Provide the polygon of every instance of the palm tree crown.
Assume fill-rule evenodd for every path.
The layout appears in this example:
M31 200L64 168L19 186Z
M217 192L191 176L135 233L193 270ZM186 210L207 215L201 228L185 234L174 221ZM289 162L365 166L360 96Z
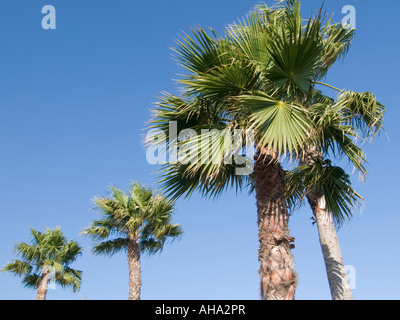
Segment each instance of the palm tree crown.
M174 239L180 237L182 233L182 229L180 225L172 223L172 214L174 211L174 203L160 195L156 195L151 189L143 187L138 183L134 182L128 194L114 186L111 189L111 198L101 197L95 198L94 202L102 218L93 222L83 233L87 235L98 242L93 248L94 254L101 254L112 255L122 250L127 250L129 241L133 238L139 242L141 251L153 254L163 249L165 242L169 239Z
M19 276L23 277L23 285L37 289L44 274L51 273L55 281L63 287L72 287L74 293L80 289L81 279L81 271L76 270L69 267L77 258L78 256L82 254L82 250L78 243L73 240L67 241L60 228L51 229L47 228L46 232L42 233L31 228L30 230L33 237L32 244L22 242L17 244L14 251L21 256L21 260L14 260L5 266L1 271L7 271Z
M347 53L355 32L329 20L325 23L321 12L315 17L305 20L300 16L300 0L288 0L285 5L281 3L271 8L264 5L257 6L243 21L227 26L225 37L220 37L213 31L210 37L202 27L192 31L192 36L185 34L182 40L177 41L176 58L189 73L180 80L183 93L181 97L166 93L160 99L149 128L163 131L163 135L147 141L149 145L166 149L176 144L178 157L181 161L165 164L162 170L161 186L173 197L188 196L196 189L208 196L218 195L229 186L235 186L240 189L249 183L248 175L237 176L234 169L239 165L234 161L229 163L224 160L238 149L223 135L200 134L203 129L229 130L242 129L243 135L250 129L255 132L255 149L267 146L276 159L283 155L301 158L302 152L312 146L326 152L330 151L335 159L345 154L362 174L366 173L364 153L354 141L377 133L382 127L384 108L370 92L361 93L338 90L338 97L332 98L323 94L317 87L332 86L322 82L330 67ZM168 127L171 122L176 122L178 132L184 130L196 132L198 136L182 138L171 136ZM203 152L212 145L208 161L204 161Z

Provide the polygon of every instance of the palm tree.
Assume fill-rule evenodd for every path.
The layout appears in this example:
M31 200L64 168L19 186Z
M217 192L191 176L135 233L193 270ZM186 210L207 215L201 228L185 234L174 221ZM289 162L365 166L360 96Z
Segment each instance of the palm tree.
M95 198L94 202L102 217L100 220L93 221L89 227L82 232L87 235L97 242L93 248L93 253L97 255L102 254L111 256L118 252L123 251L127 252L129 271L129 300L140 300L141 284L141 268L140 259L141 253L155 254L163 249L164 245L168 239L174 240L182 235L182 229L180 225L172 223L172 214L174 211L174 203L163 197L154 193L151 189L143 187L139 183L133 182L128 194L114 186L111 189L111 198L101 197Z
M32 244L22 242L17 244L14 251L21 256L22 260L14 260L5 266L1 271L7 271L23 278L23 283L25 286L37 289L37 300L46 300L49 281L53 280L63 287L71 287L74 292L79 291L81 282L81 276L82 272L69 267L77 258L82 253L81 248L78 243L72 240L68 243L60 228L50 229L48 227L44 233L35 230L31 228L30 230L33 237Z
M353 300L352 294L342 257L336 230L341 227L344 221L352 217L352 210L361 204L362 197L352 189L349 177L342 168L332 165L331 161L323 158L328 152L330 142L323 139L329 137L323 132L331 130L335 127L346 126L349 133L363 142L368 138L372 140L383 128L383 117L385 108L375 100L373 96L364 93L363 99L358 100L356 95L351 96L351 103L343 103L343 99L350 99L340 95L338 101L325 97L320 102L324 110L324 114L318 118L320 132L314 135L313 145L308 147L300 161L299 167L292 170L286 177L286 184L289 206L297 208L304 198L308 200L314 216L314 220L317 225L320 242L325 264L331 293L333 300ZM354 143L338 143L336 151L348 157L363 178L367 174L365 154ZM342 39L337 39L339 47Z
M304 198L307 198L313 213L313 219L318 228L319 239L323 255L332 297L333 300L352 300L352 294L342 257L338 239L335 227L340 227L344 220L351 218L353 207L360 204L362 198L357 192L352 189L349 175L340 167L332 165L331 160L316 160L308 165L304 164L294 169L287 174L286 179L286 186L288 190L288 201L291 208L299 207Z
M354 133L351 126L333 121L324 131L320 120L327 111L327 104L318 103L325 98L316 86L331 86L322 82L329 69L348 49L347 41L339 47L338 40L349 37L347 30L338 24L332 24L330 20L324 25L322 14L304 21L300 14L300 0L288 0L285 5L281 2L271 8L265 5L257 6L243 21L227 26L225 37L220 37L213 30L211 36L201 28L192 30L192 36L186 34L177 42L176 55L178 61L189 73L180 80L182 96L164 93L157 104L149 128L153 130L146 140L150 147L170 155L169 161L162 166L160 182L163 190L174 199L182 196L189 197L196 189L206 196L218 196L230 185L240 190L249 185L255 189L258 216L261 289L263 299L294 299L297 280L292 252L294 238L289 235L289 216L285 192L285 172L282 166L283 159L300 160L305 151L318 142L324 146L333 150L339 145L354 164L360 165L361 150L353 143ZM346 91L338 102L351 111L356 112L360 105L351 101L375 100L372 94ZM246 155L236 141L248 141L254 133L254 159ZM244 165L254 169L253 175L238 175L237 167ZM239 139L232 139L226 132L239 132ZM177 135L171 127L182 133ZM211 130L217 130L218 134L213 134Z

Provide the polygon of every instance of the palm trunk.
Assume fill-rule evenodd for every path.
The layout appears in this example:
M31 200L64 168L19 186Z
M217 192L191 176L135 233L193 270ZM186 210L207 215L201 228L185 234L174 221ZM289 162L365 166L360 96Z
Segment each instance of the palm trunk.
M297 275L294 269L294 260L291 250L295 246L291 244L294 240L289 234L289 226L288 228L289 215L287 210L284 185L284 171L280 164L268 150L260 150L256 156L255 171L255 185L258 215L259 239L259 252L261 287L261 293L264 300L294 300L297 283Z
M350 286L347 280L347 276L342 257L336 230L334 225L332 213L326 210L326 204L325 197L311 193L307 195L308 201L312 209L318 228L319 238L324 259L331 293L333 300L352 300L353 298ZM320 159L322 162L323 156L316 147L309 147L303 158L299 165L312 165L315 159Z
M50 272L48 271L43 271L39 284L37 290L37 300L46 300L46 297L48 289L48 285L50 274Z
M325 197L320 197L310 194L308 196L308 200L312 208L316 221L318 227L319 237L326 268L328 279L332 297L333 300L353 300L352 293L347 277L347 274L345 269L334 223L332 214L326 210L326 206Z
M140 248L137 239L132 238L129 242L128 247L128 253L129 275L129 300L140 300L141 286L141 275L140 252Z

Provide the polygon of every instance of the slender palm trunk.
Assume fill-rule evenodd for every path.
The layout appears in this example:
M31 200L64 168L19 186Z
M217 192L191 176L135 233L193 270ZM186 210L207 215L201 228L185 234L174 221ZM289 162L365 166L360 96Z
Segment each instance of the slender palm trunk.
M50 276L50 272L48 271L44 271L42 274L38 287L37 292L37 300L46 300L46 297L48 289L48 284Z
M137 239L130 239L128 246L128 253L129 275L129 300L140 300L141 286L141 275L140 252L140 248Z
M353 299L350 285L347 279L347 274L344 265L341 252L332 214L326 210L326 203L324 197L319 197L311 194L307 197L314 214L318 228L319 238L324 259L331 293L333 300L351 300Z
M333 300L353 300L351 289L347 279L347 274L344 265L341 252L336 230L334 225L332 213L326 210L326 204L325 197L310 193L307 197L315 218L318 228L319 238L324 259L331 293ZM309 147L302 160L299 165L312 165L316 158L322 160L323 157L316 147Z
M261 293L264 300L294 300L297 283L297 275L294 269L294 260L291 250L294 246L292 243L295 238L290 237L288 224L289 220L289 215L287 210L284 183L284 171L280 164L268 150L260 150L256 156L255 171L255 185L258 215L259 239L259 252L261 287Z

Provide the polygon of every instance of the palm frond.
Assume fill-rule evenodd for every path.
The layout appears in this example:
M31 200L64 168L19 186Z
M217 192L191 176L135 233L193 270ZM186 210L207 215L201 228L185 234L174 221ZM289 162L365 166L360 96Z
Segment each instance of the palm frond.
M22 259L28 263L39 263L43 259L42 246L34 244L30 245L26 243L22 242L16 244L14 250L14 252L20 255L21 255Z
M360 206L363 199L352 187L349 177L342 168L332 165L330 160L319 161L317 158L313 164L300 166L287 173L286 178L286 183L287 193L292 205L302 201L307 195L312 194L318 197L325 197L326 201L326 209L332 213L338 227L347 219L351 218L354 207Z
M23 285L28 288L32 288L37 289L40 283L41 278L39 275L35 274L31 274L27 276L22 280Z
M374 94L369 92L359 93L352 91L346 91L340 95L336 105L342 109L347 123L352 126L361 131L364 137L374 138L383 128L383 124L385 108L382 104L378 102Z
M233 61L230 63L222 66L216 67L207 73L201 74L182 80L181 83L185 85L187 94L192 95L200 95L204 99L209 99L213 100L224 99L228 97L236 96L251 90L257 90L261 89L260 74L252 65L242 61Z
M355 130L352 126L346 124L346 118L341 107L329 104L320 103L316 103L308 109L314 124L314 130L313 135L311 138L311 143L319 147L322 153L326 154L330 151L333 156L337 159L345 157L349 160L363 177L366 175L367 171L366 167L367 161L364 152L357 144L358 136Z
M262 146L268 145L271 148L281 154L287 153L297 152L301 144L307 137L311 127L311 123L308 118L306 109L299 105L294 103L289 103L282 101L278 101L265 94L259 93L256 95L243 95L237 98L238 102L241 106L249 111L251 119L253 123L252 127L258 132L258 144Z
M182 236L183 232L181 225L166 224L155 226L149 223L143 231L142 235L140 239L140 247L142 252L151 255L162 251L164 247L166 242L169 240L173 241L178 239Z
M119 239L115 239L101 242L94 245L92 249L93 254L98 255L103 255L112 256L119 252L127 250L129 241L129 238L117 238Z
M107 217L100 220L95 220L91 223L90 227L86 228L81 232L83 233L81 234L90 236L93 240L97 241L104 240L113 235L119 234L120 233L119 229L120 225L119 221L117 221L111 217Z
M72 240L71 241L63 243L63 245L60 250L57 251L54 256L54 260L59 263L63 265L68 265L76 261L77 258L81 255L82 255L82 249L80 245L76 241Z
M219 165L205 164L197 166L195 171L187 165L180 164L178 165L164 165L160 171L160 178L159 183L163 192L172 199L177 199L181 197L189 198L197 190L203 197L219 197L223 192L229 188L234 188L237 192L243 188L247 183L248 175L237 175L238 166L242 168L243 164L236 164L234 161L232 164L221 162ZM249 163L244 163L244 169L252 166L253 159L248 159Z
M217 34L212 29L213 37L209 36L203 28L192 29L191 36L185 33L181 40L176 40L177 48L172 49L176 52L175 56L178 62L186 69L195 74L208 72L208 71L216 66L220 66L226 64L230 58L227 52L229 52L229 48L227 42L223 39L218 39Z
M322 46L320 30L321 30L321 22L319 17L315 18L310 18L306 26L303 29L301 17L294 13L293 18L289 19L279 28L273 28L269 31L273 33L268 42L267 46L271 59L271 65L266 71L265 77L268 81L270 87L269 91L271 95L288 99L297 100L311 93L315 76L317 72L323 48Z
M10 272L16 275L20 276L24 276L29 275L32 271L32 266L28 263L24 261L14 260L8 264L3 268L0 271L1 272Z
M79 291L81 287L82 277L82 271L77 270L70 268L65 268L62 272L58 272L55 274L55 278L56 282L64 288L67 287L72 287L73 292L75 292Z
M318 78L324 77L331 66L339 59L344 58L347 54L350 48L353 39L355 35L355 29L346 28L340 23L334 24L330 24L330 20L323 29L323 40L324 48L323 53L321 59L322 62L319 71Z

